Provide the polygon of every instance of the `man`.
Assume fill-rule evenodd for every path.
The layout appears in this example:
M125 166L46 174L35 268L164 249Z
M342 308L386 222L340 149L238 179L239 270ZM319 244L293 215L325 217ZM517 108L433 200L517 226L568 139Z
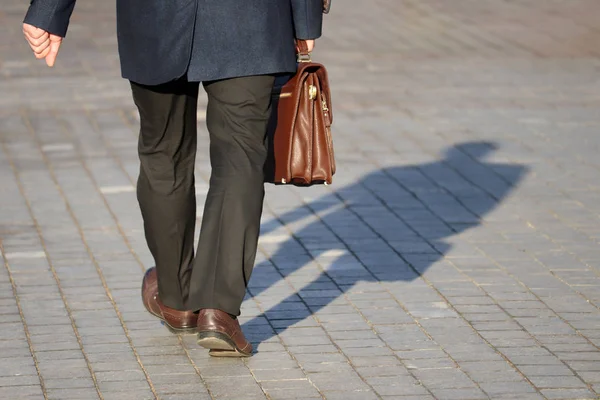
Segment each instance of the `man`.
M305 40L310 51L321 34L323 0L117 0L117 30L122 76L130 81L134 100L139 112L141 125L138 149L141 167L137 185L137 194L144 222L145 236L157 267L146 271L142 285L142 299L149 312L161 319L170 330L177 333L197 331L199 345L210 349L213 356L250 356L253 348L244 336L237 319L255 258L264 196L263 171L266 155L264 140L270 112L271 92L276 74L292 73L296 70L295 40ZM24 34L36 56L53 67L76 0L33 0L24 21ZM211 176L196 255L193 248L196 210L194 183L197 101L200 81L208 95L207 122L210 139Z

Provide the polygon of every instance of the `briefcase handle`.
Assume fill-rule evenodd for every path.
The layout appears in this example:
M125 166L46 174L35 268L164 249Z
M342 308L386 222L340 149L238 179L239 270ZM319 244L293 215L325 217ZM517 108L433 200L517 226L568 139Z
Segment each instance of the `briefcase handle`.
M296 43L298 48L297 61L300 62L312 62L311 58L311 54L308 49L308 47L306 43L306 41L299 39L300 40L296 40Z

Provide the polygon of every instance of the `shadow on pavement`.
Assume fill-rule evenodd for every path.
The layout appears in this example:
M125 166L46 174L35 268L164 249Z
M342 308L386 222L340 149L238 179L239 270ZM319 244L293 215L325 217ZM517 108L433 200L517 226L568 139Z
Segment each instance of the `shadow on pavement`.
M263 320L267 316L279 333L316 313L360 282L382 282L413 281L449 252L451 246L446 239L481 224L482 218L497 207L518 184L526 173L527 166L488 162L484 159L499 148L496 144L488 142L468 142L449 148L442 160L432 163L386 168L370 173L354 184L343 187L308 204L308 208L322 217L296 231L293 237L283 243L270 258L285 278L311 264L308 269L321 268L321 273L302 288L243 325L249 339L256 344L268 340L274 336L272 329L266 327ZM267 234L282 225L300 221L308 215L306 208L300 207L282 215L276 220L266 222L261 228L261 234ZM257 296L271 287L256 276L250 282L249 295ZM268 261L257 265L258 273L271 265ZM299 253L299 240L307 246Z

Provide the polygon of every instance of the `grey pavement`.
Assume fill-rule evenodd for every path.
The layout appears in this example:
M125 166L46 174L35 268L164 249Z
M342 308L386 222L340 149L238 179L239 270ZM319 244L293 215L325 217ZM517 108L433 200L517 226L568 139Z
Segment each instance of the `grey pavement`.
M3 0L0 12L0 274L0 399L171 399L400 399L404 400L547 399L599 399L600 387L600 92L600 3L596 0L340 0L335 3L313 58L328 65L334 96L334 138L338 167L333 185L308 188L268 187L258 260L243 307L243 328L258 350L251 359L214 359L196 345L194 336L173 336L143 309L139 295L142 272L153 264L145 244L134 189L138 166L136 154L137 121L127 82L119 77L113 1L79 0L57 66L51 70L32 57L20 33L27 1ZM203 97L199 108L198 203L203 204L209 172Z

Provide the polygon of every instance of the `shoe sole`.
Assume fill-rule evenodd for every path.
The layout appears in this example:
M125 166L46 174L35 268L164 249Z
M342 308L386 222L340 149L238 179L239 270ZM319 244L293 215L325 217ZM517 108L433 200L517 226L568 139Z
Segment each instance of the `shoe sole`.
M209 356L219 358L240 358L251 357L251 355L249 354L243 354L237 351L233 350L220 350L213 349L209 350Z
M233 341L226 335L220 332L208 331L198 332L198 338L197 342L199 346L209 349L209 355L215 357L250 357L252 353L247 353L238 348Z

